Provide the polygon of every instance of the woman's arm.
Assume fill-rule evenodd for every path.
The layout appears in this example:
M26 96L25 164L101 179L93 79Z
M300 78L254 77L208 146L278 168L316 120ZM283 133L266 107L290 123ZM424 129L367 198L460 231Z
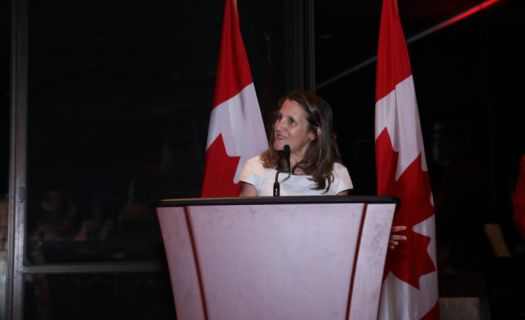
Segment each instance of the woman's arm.
M253 197L257 196L256 191L256 189L254 185L247 183L241 181L241 190L239 194L239 197Z

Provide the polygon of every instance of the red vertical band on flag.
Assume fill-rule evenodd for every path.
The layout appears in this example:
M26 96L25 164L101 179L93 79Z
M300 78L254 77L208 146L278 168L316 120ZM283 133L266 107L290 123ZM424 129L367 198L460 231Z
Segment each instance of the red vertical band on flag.
M383 0L378 50L376 88L376 147L376 164L378 195L395 195L401 200L394 221L394 225L403 225L408 228L403 234L407 236L407 240L401 242L395 249L388 252L386 263L379 318L384 319L439 319L438 309L437 274L435 250L434 213L431 189L426 164L420 122L407 47L400 21L396 0Z
M397 3L392 0L387 1L383 1L380 26L380 30L377 63L376 92L376 101L380 100L393 90L397 84L411 75L411 70L406 42L399 18Z
M215 88L212 106L215 107L239 93L245 87L252 82L249 65L240 29L239 18L236 1L232 0L226 0L223 22L221 45L218 62Z

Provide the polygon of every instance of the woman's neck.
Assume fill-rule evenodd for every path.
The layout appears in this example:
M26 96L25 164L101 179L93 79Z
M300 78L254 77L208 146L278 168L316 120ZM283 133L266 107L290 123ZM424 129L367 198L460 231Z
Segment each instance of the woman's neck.
M290 162L291 168L294 168L296 164L303 160L303 157L297 155L293 153L290 156Z
M297 164L301 162L304 158L304 155L300 155L294 154L292 153L290 157L290 163L292 171L292 174L297 175L304 175L305 173L303 169L299 167L296 167Z

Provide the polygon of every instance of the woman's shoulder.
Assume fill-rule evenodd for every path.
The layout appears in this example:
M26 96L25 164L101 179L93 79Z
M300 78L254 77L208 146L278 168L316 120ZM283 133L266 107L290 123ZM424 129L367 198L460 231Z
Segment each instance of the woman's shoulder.
M247 162L245 163L252 165L261 165L262 167L263 162L261 158L261 154L254 156L245 161Z
M241 181L257 186L261 183L261 179L269 175L270 175L271 170L264 168L262 158L261 160L260 154L249 159L245 162L242 171L241 169L240 180Z
M253 157L248 159L245 163L243 167L244 167L244 170L253 171L258 171L256 172L263 171L264 169L264 164L262 158L261 160L261 155L257 155Z
M347 167L342 164L338 162L335 162L332 174L336 177L340 179L351 181L349 170L348 171Z
M348 172L348 169L343 164L338 162L334 162L333 171L336 173Z
M348 170L343 164L336 162L335 161L334 166L333 173L334 177L341 185L341 189L336 192L340 192L345 190L349 190L353 189L353 184Z

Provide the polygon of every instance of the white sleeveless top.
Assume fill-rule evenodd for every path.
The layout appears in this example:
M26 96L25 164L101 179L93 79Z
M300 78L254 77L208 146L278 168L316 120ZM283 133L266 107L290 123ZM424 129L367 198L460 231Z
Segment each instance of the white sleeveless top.
M279 173L280 193L281 196L318 195L336 195L341 192L347 190L351 190L353 186L349 173L346 167L339 163L334 163L334 167L332 172L334 179L326 193L325 189L319 190L313 190L317 186L310 175L292 175L288 178L288 173L283 172ZM254 185L257 196L273 196L273 185L275 181L276 169L264 168L260 156L256 156L247 160L241 172L240 181Z

